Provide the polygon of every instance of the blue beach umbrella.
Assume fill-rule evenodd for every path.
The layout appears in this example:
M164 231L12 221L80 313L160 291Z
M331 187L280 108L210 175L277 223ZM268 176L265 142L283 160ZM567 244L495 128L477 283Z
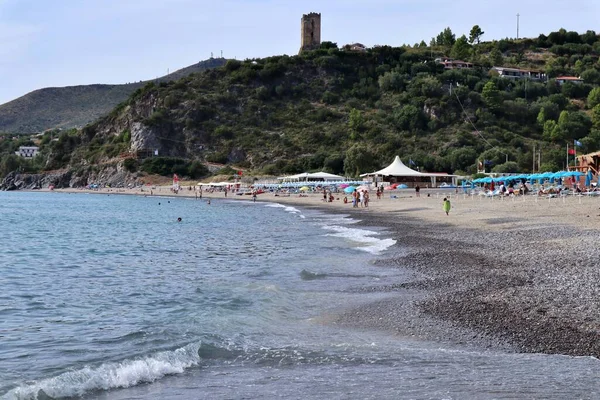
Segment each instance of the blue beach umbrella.
M588 187L589 187L593 178L593 174L591 170L591 169L587 172L585 180L585 186Z
M356 189L355 187L351 186L344 188L344 192L348 194L353 193Z

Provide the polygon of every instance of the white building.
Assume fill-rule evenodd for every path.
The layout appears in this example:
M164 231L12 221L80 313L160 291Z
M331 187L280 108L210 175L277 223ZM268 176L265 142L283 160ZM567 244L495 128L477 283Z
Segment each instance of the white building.
M518 68L498 67L493 67L491 70L496 72L500 76L504 78L513 79L517 80L520 79L525 79L545 81L546 79L546 74L540 71L519 69Z
M555 80L558 85L562 85L565 83L569 82L575 84L582 84L584 80L578 77L570 76L560 76L555 78Z
M39 147L35 146L20 146L18 151L14 153L21 157L27 158L31 158L35 157L38 153L39 151Z

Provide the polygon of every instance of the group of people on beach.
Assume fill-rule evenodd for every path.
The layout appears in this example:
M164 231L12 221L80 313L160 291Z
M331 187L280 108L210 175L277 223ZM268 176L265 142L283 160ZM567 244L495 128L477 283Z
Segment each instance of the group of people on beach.
M352 192L352 202L353 208L363 207L367 208L369 203L369 192L365 189L363 190L356 190Z

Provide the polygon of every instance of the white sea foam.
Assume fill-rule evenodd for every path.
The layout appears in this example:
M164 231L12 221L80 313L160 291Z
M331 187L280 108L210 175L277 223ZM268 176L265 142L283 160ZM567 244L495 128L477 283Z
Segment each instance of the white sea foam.
M360 220L351 218L346 216L334 215L327 215L318 217L318 223L325 225L346 225L355 224L362 221Z
M294 207L284 205L276 203L270 203L265 205L266 207L277 208L282 208L287 212L294 214L299 214L301 218L305 218L302 216L301 211Z
M396 240L389 238L381 239L373 236L381 235L379 232L371 231L365 229L351 228L346 226L332 225L326 225L322 228L328 230L335 232L327 235L329 236L340 237L348 240L354 243L358 244L357 249L368 252L373 254L377 254L385 250L396 243Z
M190 345L171 351L160 352L145 358L133 360L127 360L116 363L106 363L94 368L90 367L64 373L58 376L23 385L11 390L2 397L3 400L15 399L37 399L41 391L52 398L81 397L92 391L131 387L143 383L153 382L167 375L182 374L186 369L198 364L200 360L198 353L199 344L190 344Z

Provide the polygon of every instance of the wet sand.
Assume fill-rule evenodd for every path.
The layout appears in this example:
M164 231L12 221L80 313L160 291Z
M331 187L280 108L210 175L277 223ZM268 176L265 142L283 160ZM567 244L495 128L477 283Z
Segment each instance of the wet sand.
M576 197L547 199L530 196L502 200L467 196L450 192L422 190L420 199L411 191L397 191L392 199L388 193L379 201L372 194L369 208L355 208L342 202L344 195L337 195L334 203L324 203L320 194L287 197L260 194L257 201L266 201L344 213L362 221L360 225L384 227L398 243L375 263L383 268L401 268L411 272L413 279L403 282L385 282L378 286L356 288L357 291L388 293L387 299L345 310L326 319L331 323L365 329L383 329L404 336L430 340L470 343L492 347L512 348L516 351L591 356L600 357L600 273L598 244L600 220L600 198ZM453 208L447 217L442 209L442 197L450 194ZM104 188L96 193L149 195L149 189L142 192L130 190L108 192ZM225 199L223 192L205 193L202 200L209 198ZM251 196L228 193L227 199L252 200ZM154 195L172 195L168 188L153 190ZM194 191L183 190L176 197L195 197Z

